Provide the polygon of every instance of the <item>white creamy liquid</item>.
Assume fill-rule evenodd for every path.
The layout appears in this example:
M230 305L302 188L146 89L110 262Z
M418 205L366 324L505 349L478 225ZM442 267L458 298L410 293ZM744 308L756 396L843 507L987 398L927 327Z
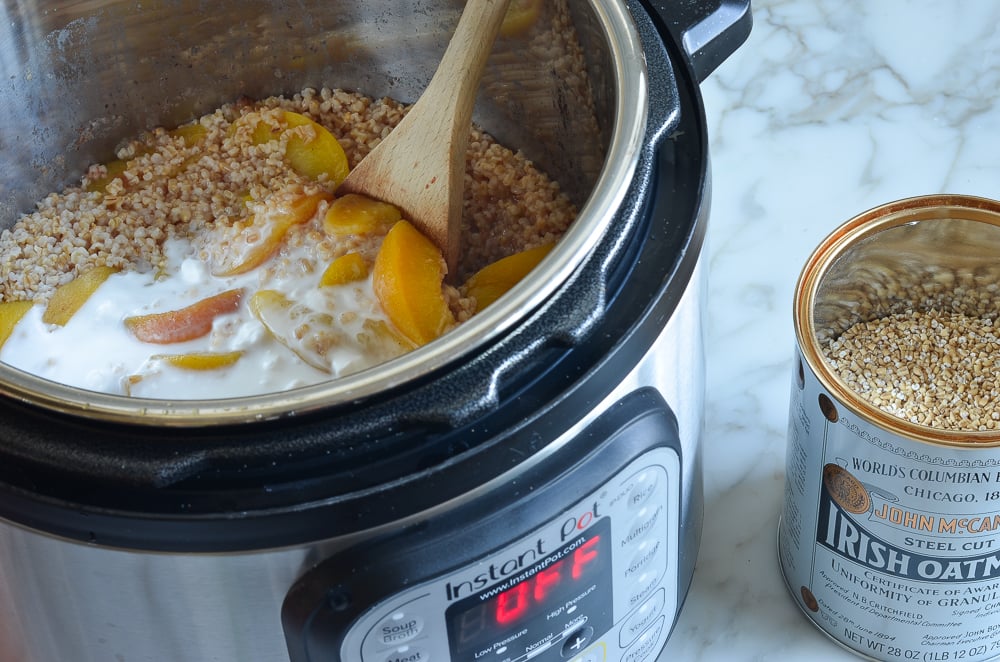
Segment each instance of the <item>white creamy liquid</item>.
M357 313L357 318L340 327L350 335L359 331L364 320L387 320L372 292L371 277L352 284L319 288L318 283L323 269L307 274L276 277L261 283L265 272L260 269L235 277L214 277L205 264L192 257L189 243L174 239L166 245L168 264L166 276L131 271L112 274L63 327L42 323L43 305L35 305L20 321L0 351L0 362L53 381L98 392L167 399L209 399L270 393L324 381L367 367L385 358L366 356L357 345L336 346L329 352L330 373L311 366L274 338L248 308L253 293L262 289L277 290L291 300L338 318L345 312ZM126 317L179 310L202 299L240 287L244 292L238 312L217 317L209 334L189 341L167 344L142 343L128 331L123 321ZM160 354L218 353L235 351L245 353L233 365L211 370L183 369L150 357Z

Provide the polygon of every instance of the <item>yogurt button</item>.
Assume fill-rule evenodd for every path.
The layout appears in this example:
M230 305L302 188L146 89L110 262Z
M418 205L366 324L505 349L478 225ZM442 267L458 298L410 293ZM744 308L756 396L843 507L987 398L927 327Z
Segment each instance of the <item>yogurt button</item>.
M665 621L664 617L660 617L657 622L642 634L622 658L622 662L644 662L653 660L659 651L659 644Z
M620 646L624 648L634 641L662 612L665 604L665 590L661 587L657 592L630 615L622 626L620 633Z

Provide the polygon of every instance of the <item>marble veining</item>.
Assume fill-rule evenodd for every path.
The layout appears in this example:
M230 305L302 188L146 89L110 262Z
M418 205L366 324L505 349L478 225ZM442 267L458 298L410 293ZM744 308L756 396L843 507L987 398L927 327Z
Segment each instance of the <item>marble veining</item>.
M753 0L754 28L748 42L702 84L710 131L714 196L706 253L709 280L706 317L707 387L704 537L692 589L662 659L715 661L772 660L846 661L860 659L831 642L800 613L781 582L776 555L776 531L784 484L785 445L794 341L791 308L794 284L807 257L823 238L848 218L877 205L909 196L947 192L1000 198L1000 5L993 0L932 1L926 0Z

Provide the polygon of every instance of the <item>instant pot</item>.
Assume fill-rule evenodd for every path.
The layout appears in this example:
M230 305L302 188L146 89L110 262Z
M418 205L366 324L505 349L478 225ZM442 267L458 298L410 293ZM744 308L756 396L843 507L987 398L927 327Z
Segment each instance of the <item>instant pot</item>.
M500 38L483 80L474 120L505 144L517 147L555 178L580 207L580 217L535 271L491 307L433 343L370 370L324 384L249 398L165 401L103 395L55 384L0 364L0 660L6 662L173 661L515 662L656 660L691 584L702 519L700 436L703 416L702 249L710 194L706 127L698 84L742 43L751 28L748 0L664 3L641 0L582 0L565 4L578 47L561 54L546 44ZM0 160L0 226L8 227L46 193L76 182L88 164L107 160L118 141L151 126L180 124L229 101L330 85L413 102L431 76L461 11L460 1L386 0L281 3L264 0L202 0L6 2L0 3ZM585 68L587 95L554 64L561 57L579 58Z

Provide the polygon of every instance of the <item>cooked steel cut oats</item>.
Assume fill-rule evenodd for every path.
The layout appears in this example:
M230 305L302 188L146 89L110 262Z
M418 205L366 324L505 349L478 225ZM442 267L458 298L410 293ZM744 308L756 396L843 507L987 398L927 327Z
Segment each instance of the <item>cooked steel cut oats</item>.
M48 196L0 237L0 302L36 302L26 315L22 304L0 359L28 371L86 388L169 397L216 397L271 391L348 374L418 345L394 315L422 314L423 300L412 310L401 304L381 305L371 283L395 282L396 273L377 260L386 234L397 220L385 220L363 203L347 221L333 219L335 191L347 168L359 162L401 119L407 108L391 99L374 99L341 90L306 90L294 96L232 103L174 131L158 128L121 147L114 162L91 166L79 185ZM475 127L470 138L465 185L462 260L452 282L462 283L482 267L503 257L556 242L577 212L558 186L523 157ZM81 308L64 327L43 321L45 307L69 282L92 277L103 269L96 294L74 300ZM208 331L163 346L134 337L123 319L163 326L193 325ZM441 330L468 319L476 310L476 298L461 287L437 284L447 312ZM89 354L111 353L113 366L98 370L66 361L66 347L91 340L98 344ZM240 310L218 312L205 302L222 292L239 290ZM232 373L239 388L219 394L221 373ZM323 141L335 138L343 152L341 164ZM194 370L199 372L206 388L188 388ZM172 379L182 396L165 386Z

